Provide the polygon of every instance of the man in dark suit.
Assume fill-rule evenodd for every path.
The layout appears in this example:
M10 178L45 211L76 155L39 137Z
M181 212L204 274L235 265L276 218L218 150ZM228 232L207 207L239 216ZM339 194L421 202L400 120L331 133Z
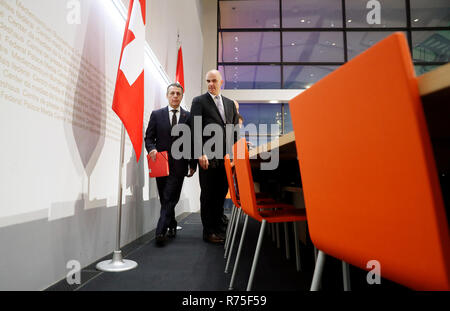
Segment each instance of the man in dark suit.
M220 72L216 70L211 70L206 75L206 81L208 85L208 92L193 99L191 109L191 129L193 133L193 145L194 159L197 160L200 167L199 172L199 178L201 190L200 200L201 206L201 216L203 227L203 239L208 242L215 243L223 243L225 238L226 222L226 218L223 213L224 202L228 189L227 179L224 166L224 154L232 149L227 145L227 136L226 125L230 124L234 126L238 124L238 117L236 108L233 101L221 95L220 93L223 82ZM213 152L206 151L211 145L210 139L214 141L219 141L220 146L214 145ZM204 129L213 126L220 131L209 134ZM235 133L232 138L228 142L232 143L236 142L237 136ZM196 133L196 128L201 128L203 133ZM220 147L224 148L220 152L216 152Z
M179 200L182 188L183 181L185 176L190 177L194 174L195 170L194 165L188 170L189 163L188 159L182 158L176 160L171 152L172 143L179 137L171 135L172 128L178 124L186 124L188 127L190 123L190 113L180 107L183 96L183 87L178 83L173 83L168 86L166 96L169 102L168 106L152 112L146 132L145 141L145 145L146 149L153 161L155 161L157 152L168 151L169 175L164 177L157 177L156 180L161 206L160 216L156 230L156 241L157 245L162 246L166 240L166 231L169 238L174 238L176 234L177 223L175 219L175 207ZM189 164L195 164L194 162Z

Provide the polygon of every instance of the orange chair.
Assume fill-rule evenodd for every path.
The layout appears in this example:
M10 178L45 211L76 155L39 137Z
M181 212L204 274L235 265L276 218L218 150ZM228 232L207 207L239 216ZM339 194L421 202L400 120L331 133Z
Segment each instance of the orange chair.
M431 144L422 107L407 41L402 33L395 33L345 64L290 101L290 108L303 186L310 236L313 243L320 250L315 270L311 289L316 290L320 283L325 253L365 270L370 270L369 261L376 260L380 265L382 277L416 290L450 290L450 245L449 232Z
M306 221L305 209L297 209L290 205L278 203L259 205L256 198L247 145L245 138L241 138L234 146L234 159L236 170L237 182L240 195L241 208L246 215L244 226L230 284L229 289L233 289L233 285L244 240L249 216L261 223L261 227L247 287L247 291L251 290L255 271L257 264L262 242L265 226L267 222L272 223L278 223L302 221ZM295 231L295 241L298 241L297 231ZM268 208L277 208L274 210L268 210ZM298 249L298 243L296 243L296 249Z
M228 228L227 229L224 258L228 257L225 269L225 273L229 272L228 271L228 267L230 262L229 250L233 248L234 242L239 221L241 217L240 203L237 197L235 189L235 180L233 174L232 168L233 164L231 163L229 155L227 154L224 159L225 167L227 178L230 196L233 203L234 208L232 209L232 213ZM233 239L229 239L230 235L233 235ZM231 247L229 246L231 242Z
M230 262L231 256L228 256L233 248L238 228L239 221L242 215L242 211L240 208L240 204L238 190L236 186L234 163L231 163L229 154L227 154L224 159L225 167L229 189L229 193L233 203L234 207L232 211L231 219L229 225L227 229L224 258L228 259L225 268L225 273L228 273L228 269ZM263 193L258 193L256 197L259 204L267 204L274 203L274 200ZM286 249L287 255L289 251L288 244L288 238L286 238ZM268 208L272 208L269 204ZM229 238L232 234L232 239Z

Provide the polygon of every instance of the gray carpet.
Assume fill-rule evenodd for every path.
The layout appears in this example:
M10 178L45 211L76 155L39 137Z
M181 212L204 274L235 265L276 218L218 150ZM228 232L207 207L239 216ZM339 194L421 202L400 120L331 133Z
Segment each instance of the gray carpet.
M232 269L229 274L224 273L225 263L223 246L207 243L202 240L202 227L199 213L193 213L179 222L182 229L177 231L177 237L168 241L165 246L161 247L156 246L152 238L143 244L137 245L134 250L128 250L124 257L138 262L138 267L134 270L118 273L95 272L92 265L83 271L85 273L90 272L96 275L79 285L75 290L88 291L227 291ZM266 233L261 255L254 282L254 290L282 291L299 290L308 290L310 277L309 273L298 273L295 269L295 259L286 260L283 247L279 250ZM250 272L251 263L256 244L259 227L259 223L250 219L245 242L234 286L235 290L245 290ZM58 283L47 290L71 290ZM234 248L232 264L237 253L238 239ZM242 229L242 222L240 227L239 236ZM291 254L295 254L292 246Z
M224 273L225 263L223 246L207 243L202 240L202 225L199 213L193 213L178 222L182 229L177 232L177 237L168 241L164 247L155 246L154 232L147 235L122 249L125 258L136 261L139 265L135 270L117 273L102 272L95 270L95 263L82 270L82 284L77 286L68 286L64 279L46 290L53 291L67 290L84 291L228 291L228 286L231 278L232 264L228 275ZM314 266L314 256L312 244L300 244L302 272L296 272L295 253L292 235L290 246L291 259L286 260L283 239L279 250L267 231L262 244L262 249L255 276L253 286L254 291L288 292L293 291L308 291L311 283ZM249 218L248 229L234 285L234 290L243 292L246 288L260 227L259 222ZM328 256L326 261L322 283L322 291L342 292L342 275L340 261ZM383 279L382 285L374 286L367 285L365 281L366 272L350 266L351 271L352 291L367 290L371 291L381 289L400 290L405 289L400 286ZM239 240L237 238L231 262L234 263ZM280 226L280 236L284 238L283 226ZM243 221L237 234L240 238ZM112 258L107 256L99 261ZM292 232L291 225L288 232ZM87 280L84 276L90 276Z

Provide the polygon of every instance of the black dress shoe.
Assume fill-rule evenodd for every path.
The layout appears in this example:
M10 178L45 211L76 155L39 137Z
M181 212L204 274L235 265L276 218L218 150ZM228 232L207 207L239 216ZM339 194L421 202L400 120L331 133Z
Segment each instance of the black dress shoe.
M222 231L220 230L216 232L215 235L216 235L220 238L224 240L226 239L226 231Z
M224 243L224 239L218 235L214 233L210 233L212 234L203 234L203 237L204 241L216 244L222 244Z
M169 228L167 234L168 238L175 238L176 236L177 229L175 228Z
M163 246L166 240L166 238L164 234L158 234L159 235L156 235L155 239L157 247L158 246Z

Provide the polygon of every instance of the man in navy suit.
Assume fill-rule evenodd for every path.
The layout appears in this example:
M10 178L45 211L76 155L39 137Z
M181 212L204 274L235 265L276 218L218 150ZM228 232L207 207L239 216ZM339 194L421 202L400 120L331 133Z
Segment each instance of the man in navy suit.
M180 107L183 96L183 87L178 83L173 83L168 86L166 96L169 102L168 106L152 112L146 132L145 141L145 145L146 149L153 161L155 161L157 152L168 151L169 175L164 177L157 177L156 181L161 204L160 217L157 224L155 241L158 246L162 246L166 240L166 233L169 238L174 238L176 234L177 223L175 217L175 207L179 200L185 175L190 178L195 172L194 162L190 163L187 158L175 159L171 151L172 143L179 137L171 135L172 128L178 124L186 124L188 127L190 123L190 113ZM188 165L190 167L188 174Z
M227 137L226 126L230 124L233 126L238 124L238 115L235 105L233 101L221 95L221 88L223 81L220 72L216 70L211 70L206 75L206 80L208 87L208 92L193 99L191 109L191 129L194 133L193 144L194 157L200 166L199 173L199 178L201 190L200 200L201 210L201 218L203 226L203 238L206 242L217 243L223 243L225 238L225 233L227 221L223 207L228 188L227 178L224 166L224 155L227 150L227 144L235 143L237 139L237 133L233 134L234 137ZM215 135L218 135L221 146L215 145L215 149L208 156L209 140L214 140ZM211 136L206 129L211 126L217 128L221 132ZM203 132L199 133L194 132L196 128L201 128ZM216 148L223 148L221 154ZM232 147L228 146L229 153ZM199 144L198 149L194 144Z

